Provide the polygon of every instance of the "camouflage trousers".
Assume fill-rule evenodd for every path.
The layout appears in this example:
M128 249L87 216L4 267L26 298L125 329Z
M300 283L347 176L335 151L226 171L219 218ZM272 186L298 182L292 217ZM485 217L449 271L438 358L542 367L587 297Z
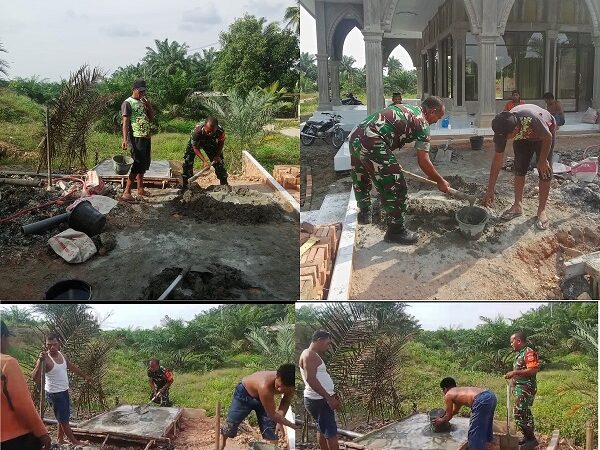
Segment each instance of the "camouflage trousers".
M192 144L189 142L186 148L182 170L182 174L183 184L186 185L189 178L193 176L193 170L194 160L196 156L193 150ZM222 185L227 183L228 174L223 159L220 163L216 163L213 165L217 177L220 181ZM216 156L216 152L205 151L210 161L212 162Z
M404 217L407 210L407 186L401 168L389 147L381 138L366 136L364 129L356 128L350 136L349 141L352 168L351 175L358 207L362 210L368 210L371 205L371 196L370 192L374 183L379 194L383 210L386 214L388 223L404 225Z
M522 385L516 385L514 388L515 402L513 411L515 423L521 430L529 428L533 431L534 427L534 419L531 410L536 392L536 388L532 386Z

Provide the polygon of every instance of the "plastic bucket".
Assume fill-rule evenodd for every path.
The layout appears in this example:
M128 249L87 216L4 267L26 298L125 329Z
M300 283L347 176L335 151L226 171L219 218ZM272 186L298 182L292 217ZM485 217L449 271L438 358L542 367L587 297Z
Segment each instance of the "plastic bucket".
M82 201L71 212L69 219L69 226L74 229L85 233L89 236L94 236L100 233L103 229L106 223L106 217L94 208L89 201Z
M437 408L432 410L428 414L430 423L432 428L434 432L446 432L450 431L451 427L449 422L446 422L438 426L434 426L434 420L441 417L445 415L445 410L441 408Z
M92 289L90 285L83 281L75 279L71 279L58 282L52 286L46 291L44 299L47 300L90 300L92 296Z
M127 175L134 161L131 157L123 155L117 155L112 158L115 172L118 175Z
M470 136L470 141L471 149L474 150L480 150L483 148L484 138L483 136L472 136L471 138Z
M476 206L468 206L456 212L455 216L461 232L466 238L474 240L479 239L482 234L489 217L489 215L486 209Z

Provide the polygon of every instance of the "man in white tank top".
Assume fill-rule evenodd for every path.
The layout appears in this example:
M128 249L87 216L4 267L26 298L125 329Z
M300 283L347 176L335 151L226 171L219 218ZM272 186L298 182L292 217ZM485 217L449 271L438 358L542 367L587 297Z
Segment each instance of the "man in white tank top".
M96 381L86 374L77 366L69 360L65 355L60 352L60 336L54 332L47 335L46 344L47 351L41 351L35 367L32 376L36 383L40 383L41 379L41 369L43 361L45 376L45 385L44 387L47 401L52 405L54 414L58 423L58 439L61 444L65 443L65 435L70 442L74 445L80 445L84 444L75 437L69 425L70 417L70 404L68 370L69 370L80 376L93 385Z
M338 408L340 403L336 395L333 381L320 355L326 352L331 343L331 335L327 331L319 330L314 333L309 347L302 352L299 362L302 377L305 385L304 394L304 406L317 423L319 443L321 450L339 450L339 445L337 435L337 427L334 410Z

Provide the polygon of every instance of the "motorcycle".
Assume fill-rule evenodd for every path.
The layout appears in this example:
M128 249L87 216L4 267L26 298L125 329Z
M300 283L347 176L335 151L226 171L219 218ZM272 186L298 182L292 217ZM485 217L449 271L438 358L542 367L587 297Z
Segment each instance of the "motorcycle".
M346 97L346 98L341 100L342 105L363 105L363 103L352 94L354 93L348 93Z
M319 121L307 121L300 133L300 137L302 144L309 146L313 144L316 139L321 139L338 149L342 146L345 139L344 132L340 124L341 116L333 113L321 113L330 116L329 120Z

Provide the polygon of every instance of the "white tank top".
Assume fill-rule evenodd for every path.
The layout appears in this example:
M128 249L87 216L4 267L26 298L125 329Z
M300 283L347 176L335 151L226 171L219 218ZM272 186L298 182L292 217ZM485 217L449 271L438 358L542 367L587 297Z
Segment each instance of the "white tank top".
M50 354L48 355L54 364L52 369L45 373L45 388L46 392L51 393L56 393L65 391L69 389L69 384L67 370L67 365L65 357L62 353L58 352L60 356L62 356L63 360L62 364L58 364L52 357Z
M321 360L321 364L317 368L316 373L316 377L319 382L329 395L333 395L335 393L334 384L332 379L328 372L325 364L319 356ZM302 367L300 367L301 375L305 385L304 393L304 397L314 400L324 399L323 397L311 388L307 381L307 377L306 370Z

